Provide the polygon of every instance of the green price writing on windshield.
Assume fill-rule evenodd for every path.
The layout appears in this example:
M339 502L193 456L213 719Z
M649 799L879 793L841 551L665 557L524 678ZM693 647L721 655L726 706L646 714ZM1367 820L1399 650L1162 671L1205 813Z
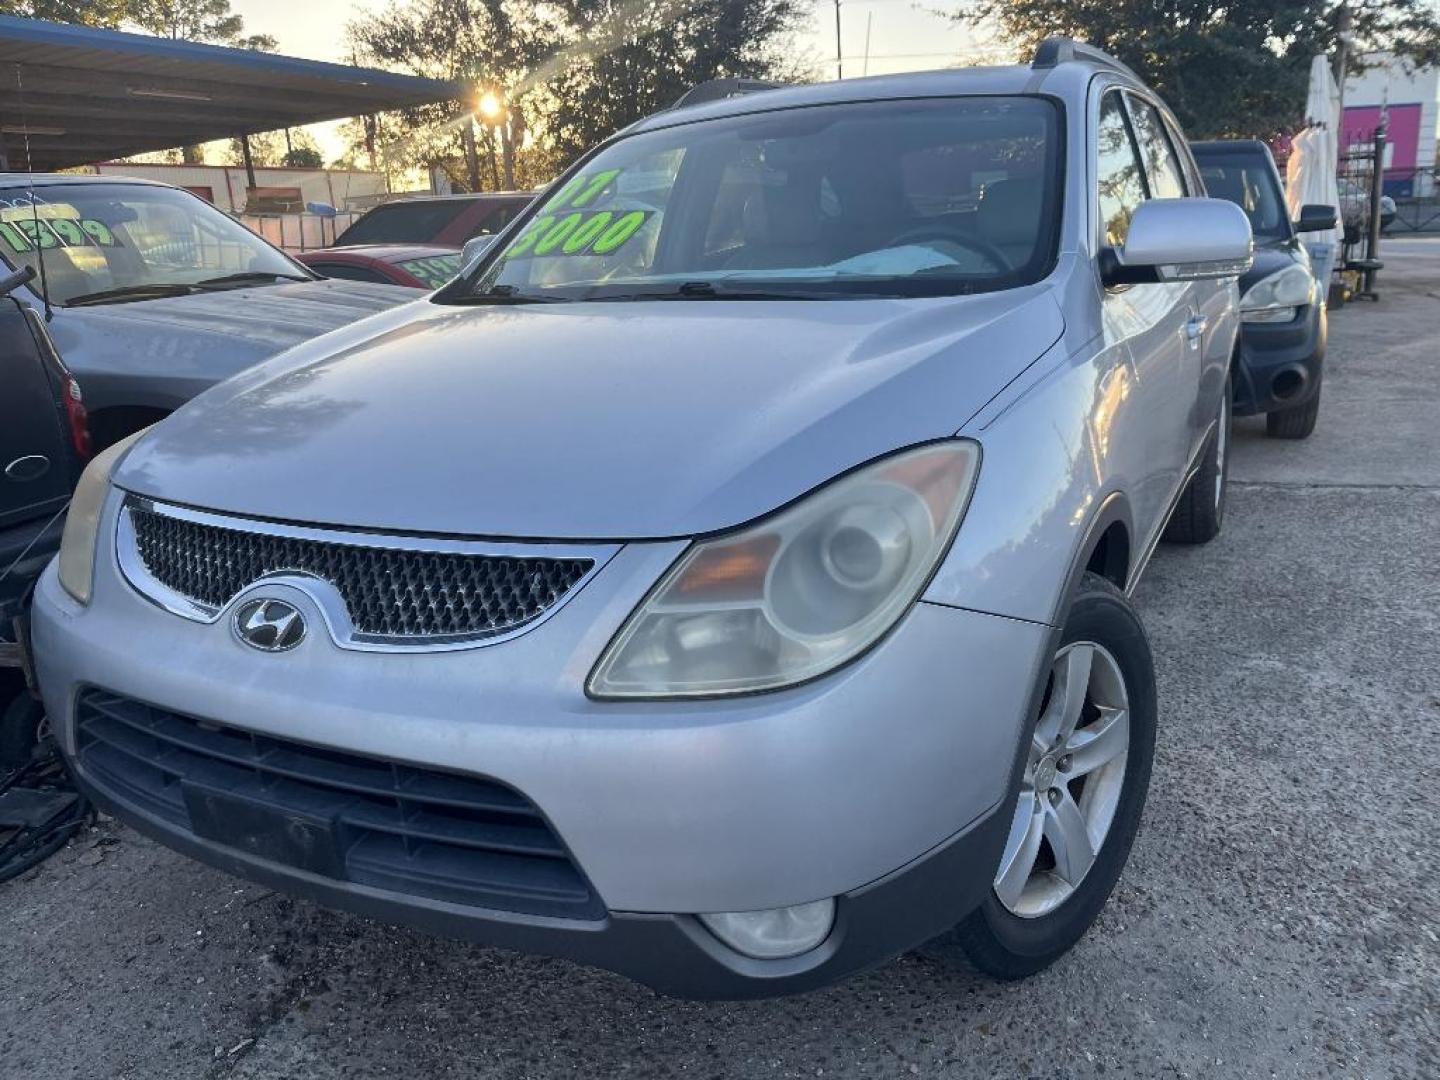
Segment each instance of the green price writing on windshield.
M0 238L15 252L25 252L37 249L45 250L60 247L82 247L86 246L115 247L120 246L115 234L105 223L95 219L49 218L22 217L11 221L0 221Z
M580 255L608 255L618 250L638 232L652 214L646 211L618 211L603 210L591 212L577 211L562 215L547 213L535 219L517 239L504 256L511 259L529 256Z

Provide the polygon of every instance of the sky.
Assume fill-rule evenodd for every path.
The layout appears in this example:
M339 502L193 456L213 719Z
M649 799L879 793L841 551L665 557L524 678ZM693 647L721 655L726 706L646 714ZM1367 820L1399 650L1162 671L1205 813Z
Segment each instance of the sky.
M841 0L841 48L844 75L879 74L950 66L977 45L974 35L913 0ZM280 53L317 60L346 61L344 25L359 14L385 6L385 0L231 0L232 10L244 17L246 33L268 33L278 40ZM800 34L799 47L814 61L817 75L835 77L835 8L832 0L810 0L814 10ZM329 160L342 150L332 125L318 125L311 129ZM936 0L935 7L944 7L944 0Z

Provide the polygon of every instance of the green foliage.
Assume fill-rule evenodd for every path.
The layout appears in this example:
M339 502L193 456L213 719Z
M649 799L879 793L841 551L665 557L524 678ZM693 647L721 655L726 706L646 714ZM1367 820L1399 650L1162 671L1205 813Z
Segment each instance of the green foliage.
M994 26L1028 58L1039 41L1056 33L1072 36L1106 50L1136 70L1173 108L1190 137L1266 137L1294 130L1301 124L1311 57L1333 51L1337 42L1334 0L1168 0L966 0L953 16L959 21ZM1440 26L1428 0L1376 0L1352 9L1358 50L1386 49L1422 63L1440 59Z
M132 0L0 0L0 14L106 28L116 28L128 17Z
M723 76L761 78L791 75L782 45L808 9L796 0L442 0L413 0L353 21L348 30L359 60L423 75L461 80L502 97L507 109L476 141L482 179L488 187L508 173L517 187L544 181L582 152L632 122L670 104L696 83ZM403 114L409 163L443 167L462 184L467 173L453 108L438 106Z
M761 79L786 77L785 60L777 46L809 9L792 0L559 0L558 7L565 19L567 46L542 74L550 84L553 106L544 113L545 128L559 150L572 158L632 122L671 105L694 85L713 78L734 77Z

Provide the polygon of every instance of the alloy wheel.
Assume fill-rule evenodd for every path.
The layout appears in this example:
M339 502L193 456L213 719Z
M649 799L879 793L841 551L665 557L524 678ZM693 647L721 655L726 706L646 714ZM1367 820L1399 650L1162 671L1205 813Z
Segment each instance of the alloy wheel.
M993 889L1005 909L1022 918L1035 918L1051 912L1069 898L1093 865L1109 831L1122 792L1129 747L1129 705L1124 678L1113 655L1100 644L1082 641L1063 646L1053 660L1046 697L1033 732L1012 824Z

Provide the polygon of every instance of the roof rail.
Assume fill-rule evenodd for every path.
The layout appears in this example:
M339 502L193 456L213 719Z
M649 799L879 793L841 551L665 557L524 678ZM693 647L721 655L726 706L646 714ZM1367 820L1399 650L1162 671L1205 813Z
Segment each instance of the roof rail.
M720 78L698 84L683 95L671 108L678 109L765 91L784 88L785 84L759 80L739 78Z
M1042 69L1053 68L1062 63L1078 61L1088 62L1120 72L1142 83L1140 76L1129 67L1111 55L1095 47L1066 36L1052 36L1041 42L1030 65L1032 69Z

